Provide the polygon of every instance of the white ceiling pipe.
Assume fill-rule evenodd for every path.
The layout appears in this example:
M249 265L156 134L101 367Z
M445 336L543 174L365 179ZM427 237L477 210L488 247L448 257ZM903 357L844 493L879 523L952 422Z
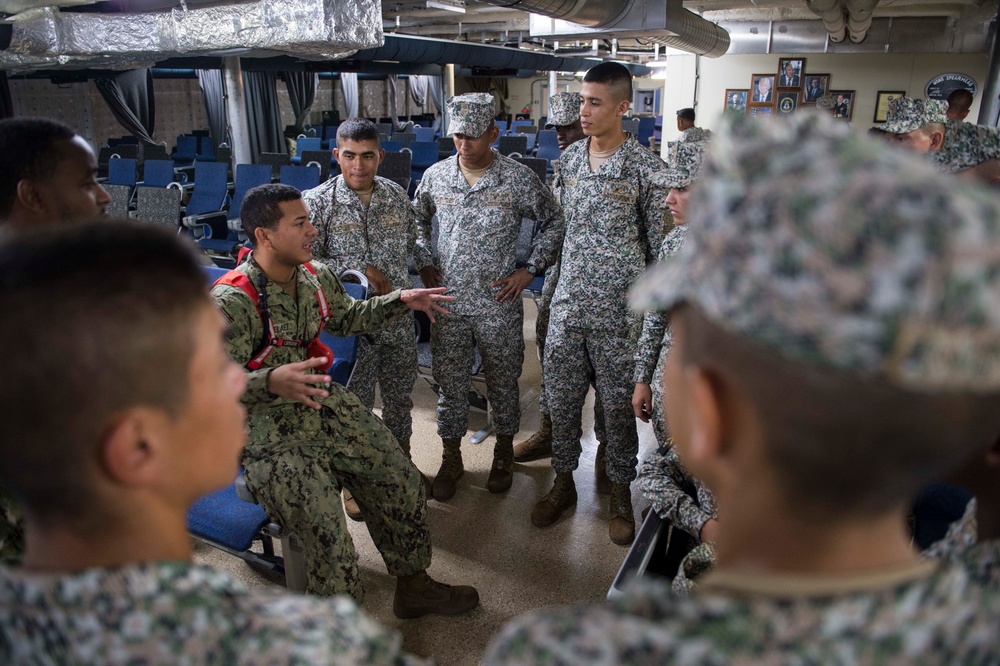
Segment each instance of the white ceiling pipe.
M874 8L878 5L878 0L843 0L846 9L848 13L848 30L852 43L861 43L865 38L871 26Z
M845 9L841 0L807 0L806 4L811 11L822 19L825 28L830 35L831 41L838 43L843 42L847 33L847 22L845 18Z

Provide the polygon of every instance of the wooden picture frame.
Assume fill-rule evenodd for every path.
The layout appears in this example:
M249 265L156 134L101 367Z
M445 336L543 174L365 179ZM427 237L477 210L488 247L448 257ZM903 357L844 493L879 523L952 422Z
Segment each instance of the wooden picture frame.
M808 73L804 75L802 94L800 101L800 106L814 106L818 98L826 93L829 89L830 74L826 73L815 74ZM812 85L813 81L818 82L814 89Z
M748 103L746 111L746 115L753 117L772 117L774 114L774 107L773 103Z
M773 105L774 99L776 76L773 74L762 73L764 74L753 74L751 80L750 93L748 99L748 109L750 104L769 104ZM764 80L767 81L767 99L759 99L764 92L760 82Z
M779 116L786 115L792 115L797 111L800 101L800 93L797 91L782 91L778 90L777 95L774 113Z
M834 110L834 117L841 120L850 121L852 118L856 100L856 91L852 90L829 90L828 93L834 96L836 100Z
M804 83L803 79L805 72L806 58L780 58L775 82L777 90L800 90ZM790 67L790 74L786 69Z
M726 89L726 94L724 102L724 112L731 113L745 114L750 94L750 89Z
M873 123L885 123L887 120L887 114L889 102L900 97L906 97L906 91L878 91L877 94Z

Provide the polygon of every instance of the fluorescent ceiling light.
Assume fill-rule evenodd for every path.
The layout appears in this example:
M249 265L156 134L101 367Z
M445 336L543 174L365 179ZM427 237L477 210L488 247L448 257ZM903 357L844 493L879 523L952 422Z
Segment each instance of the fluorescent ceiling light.
M425 4L427 8L434 8L459 13L466 13L466 7L464 3L460 1L456 2L451 2L447 0L426 0Z

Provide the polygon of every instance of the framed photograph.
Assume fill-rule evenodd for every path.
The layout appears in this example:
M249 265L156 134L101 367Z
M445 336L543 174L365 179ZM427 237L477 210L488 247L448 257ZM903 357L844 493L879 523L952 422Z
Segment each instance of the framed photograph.
M850 121L852 119L854 107L855 95L855 91L835 90L830 90L828 93L835 96L834 118Z
M771 74L754 74L752 77L752 84L748 103L773 103L773 93L775 85L775 76Z
M747 89L726 89L725 105L724 108L727 113L735 113L744 114L745 112L750 91Z
M803 76L805 69L805 58L780 58L777 79L777 89L801 89L804 83Z
M775 107L775 111L777 115L790 115L796 112L799 102L799 92L783 92L779 91L777 94L777 99Z
M887 112L889 103L893 100L906 95L906 91L878 91L873 123L885 123L887 120Z
M803 83L802 96L800 104L805 105L814 105L820 96L825 95L829 85L830 74L805 74L803 78Z
M747 115L754 117L771 117L773 112L773 104L769 103L765 104L761 103L750 103L747 107Z

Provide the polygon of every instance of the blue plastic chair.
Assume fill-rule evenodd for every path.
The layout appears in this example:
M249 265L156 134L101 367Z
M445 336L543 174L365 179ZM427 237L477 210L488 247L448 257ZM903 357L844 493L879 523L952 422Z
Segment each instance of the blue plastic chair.
M216 154L214 140L212 137L200 137L199 144L200 144L196 160L197 162L206 161L212 162L216 160Z
M174 182L175 175L174 168L174 162L170 160L145 160L143 168L143 181L140 185L146 187L153 187L164 188Z
M107 184L116 185L128 186L131 192L136 187L136 160L131 158L111 158L109 161L109 174Z
M551 161L559 159L561 152L557 146L539 145L535 155L536 158L545 159L547 166L547 172L552 174L552 168Z
M322 139L318 138L302 137L296 140L296 154L291 158L294 165L300 164L302 159L302 152L309 150L314 151L323 150Z
M228 195L227 180L228 164L212 162L197 162L195 168L194 187L185 212L185 216L192 216L221 211L224 206Z
M414 126L413 131L416 138L416 142L433 142L435 139L435 130L431 128L418 127Z
M527 137L526 154L529 154L533 152L535 148L537 139L537 133L524 133L523 136Z
M232 220L239 218L242 202L247 192L251 189L258 186L271 183L271 167L267 165L247 164L238 164L236 168L235 183L235 188L228 214L228 219Z
M642 117L637 120L639 120L637 134L637 139L641 145L648 147L649 145L649 139L654 135L656 120L654 117Z
M279 180L281 184L289 185L301 191L316 188L320 183L320 169L315 166L299 166L292 165L281 167Z
M171 157L176 166L190 166L195 160L198 153L198 137L185 135L181 135L177 137L175 149Z
M509 133L512 134L517 134L517 127L530 127L534 125L534 122L530 120L514 120L511 125Z
M388 140L390 141L381 141L381 147L387 152L394 152L398 153L402 150L403 146L401 141Z
M546 146L558 149L558 140L556 130L539 130L537 138L537 144L539 148Z
M428 167L436 163L439 158L439 144L435 141L431 141L425 142L417 141L410 144L409 148L412 154L411 161L411 180L415 183L420 180Z
M507 133L508 126L506 120L495 120L495 125L500 129L499 135L503 135Z

